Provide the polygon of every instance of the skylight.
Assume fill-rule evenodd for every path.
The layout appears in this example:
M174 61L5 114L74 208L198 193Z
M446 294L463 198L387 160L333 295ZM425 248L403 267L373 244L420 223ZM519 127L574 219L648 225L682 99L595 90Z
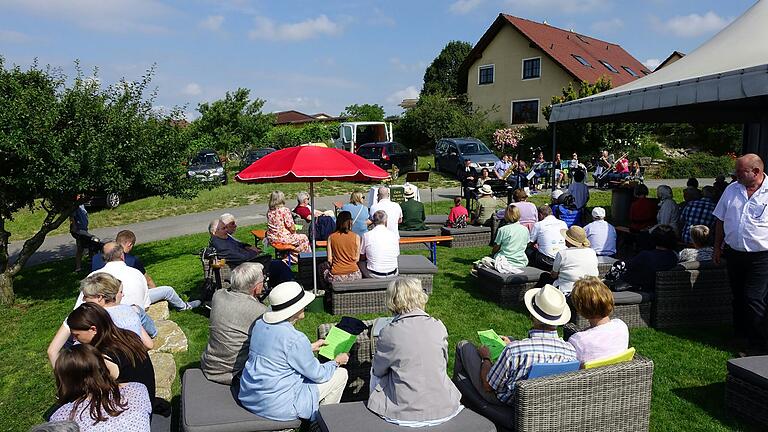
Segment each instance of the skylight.
M580 56L575 54L572 54L572 55L578 62L587 67L592 67L592 66L587 60Z
M628 73L634 77L638 77L640 76L629 67L626 66L622 66L623 69Z
M609 63L608 62L603 60L599 60L601 64L607 68L610 71L614 73L617 73L620 72Z

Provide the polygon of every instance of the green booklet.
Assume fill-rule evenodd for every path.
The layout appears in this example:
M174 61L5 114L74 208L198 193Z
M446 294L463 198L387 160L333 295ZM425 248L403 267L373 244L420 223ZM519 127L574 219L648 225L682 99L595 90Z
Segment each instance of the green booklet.
M489 347L491 356L491 360L495 362L498 358L506 345L504 341L500 337L493 329L488 329L490 330L477 331L481 344Z
M356 340L356 336L349 333L334 326L330 330L325 338L326 344L319 350L319 355L329 359L334 359L339 354L344 353L348 353Z

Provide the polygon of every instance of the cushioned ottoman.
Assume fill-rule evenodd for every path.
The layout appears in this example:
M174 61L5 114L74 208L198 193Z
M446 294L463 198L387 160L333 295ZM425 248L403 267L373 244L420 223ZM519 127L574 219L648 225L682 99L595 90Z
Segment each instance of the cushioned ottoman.
M640 291L613 292L615 306L611 317L620 319L626 323L629 328L649 327L651 323L652 302L654 297L653 293ZM589 321L578 315L572 307L572 313L571 322L575 324L580 330L589 327Z
M296 275L296 281L300 283L306 289L312 289L313 279L312 252L304 252L299 254L298 265L298 272ZM322 263L327 261L327 251L318 251L316 253L316 261L318 266ZM318 287L322 286L320 282L321 277L318 273Z
M463 409L458 415L449 421L436 426L420 428L414 428L399 426L386 422L377 415L367 409L363 402L354 402L320 406L318 421L320 428L323 432L353 432L361 431L392 432L410 432L414 430L432 432L495 432L496 429L492 422L467 408Z
M425 221L427 228L435 228L439 229L444 226L447 221L447 215L443 214L444 215L427 215Z
M482 267L478 271L478 276L480 288L492 297L494 301L505 307L521 308L524 293L538 282L540 275L546 271L533 267L525 267L522 274L502 274L497 271Z
M335 315L352 315L364 313L374 313L387 312L385 301L385 290L394 277L385 279L371 278L365 262L358 263L364 278L359 280L332 283L325 297L329 312ZM431 294L434 276L437 272L437 267L422 255L399 255L398 260L398 267L400 277L413 277L420 280L423 288L427 294Z
M349 362L344 366L347 370L349 376L347 384L342 397L342 401L363 401L368 399L370 382L370 370L372 366L372 358L375 351L375 338L371 340L371 327L375 320L365 320L364 322L369 328L364 331L358 336L349 353ZM330 330L335 324L329 323L318 325L317 334L318 338L325 338Z
M740 416L754 422L758 423L762 426L761 430L768 429L768 356L754 356L728 360L727 364L726 393L725 397L727 408Z
M471 226L471 225L464 228L449 228L445 227L441 228L441 235L452 236L454 240L442 244L452 248L457 247L468 247L489 246L491 239L491 228L483 226Z
M406 231L400 230L399 234L401 238L418 237L430 237L437 236L441 235L440 228L430 228L426 230L412 231ZM400 250L425 250L430 249L428 245L424 243L414 243L410 244L400 244Z
M598 276L602 279L610 270L613 265L613 263L617 261L617 259L607 256L598 256Z
M698 326L730 324L732 320L732 294L727 273L725 266L716 266L710 261L707 262L690 262L681 264L669 271L656 272L656 286L653 312L653 327L658 328L667 328L679 326Z
M238 432L263 431L279 431L300 427L302 423L298 420L286 422L275 421L262 418L248 411L238 404L233 393L232 387L212 382L207 380L200 369L187 369L184 373L182 381L181 404L181 415L180 422L184 432L215 432L219 431Z

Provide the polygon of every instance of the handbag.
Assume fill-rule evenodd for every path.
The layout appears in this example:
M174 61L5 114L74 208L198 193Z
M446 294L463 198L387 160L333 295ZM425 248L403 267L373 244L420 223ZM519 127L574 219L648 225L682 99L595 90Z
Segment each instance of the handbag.
M619 292L631 290L632 286L627 282L623 280L623 277L626 272L626 265L624 261L616 261L606 275L603 281L610 290L614 292Z

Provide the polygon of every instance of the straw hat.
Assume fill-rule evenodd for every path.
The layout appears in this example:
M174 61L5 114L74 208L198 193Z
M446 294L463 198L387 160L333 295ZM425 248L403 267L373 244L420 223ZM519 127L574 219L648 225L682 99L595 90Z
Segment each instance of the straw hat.
M406 199L410 199L415 197L416 193L416 189L415 187L411 185L407 185L404 189L404 196Z
M271 306L270 311L263 313L263 320L269 324L275 324L286 320L298 312L302 310L316 298L313 293L305 291L300 284L294 281L280 283L268 294L268 299Z
M493 191L490 185L486 184L484 184L479 190L479 194L482 195L493 195Z
M557 288L549 284L545 284L542 288L536 288L528 290L524 296L524 302L529 313L535 317L539 322L550 325L558 326L569 322L571 316L571 312L566 300L565 295Z
M565 239L565 242L571 245L578 247L588 247L591 245L588 239L585 231L581 226L574 225L569 228L561 230L561 233Z

